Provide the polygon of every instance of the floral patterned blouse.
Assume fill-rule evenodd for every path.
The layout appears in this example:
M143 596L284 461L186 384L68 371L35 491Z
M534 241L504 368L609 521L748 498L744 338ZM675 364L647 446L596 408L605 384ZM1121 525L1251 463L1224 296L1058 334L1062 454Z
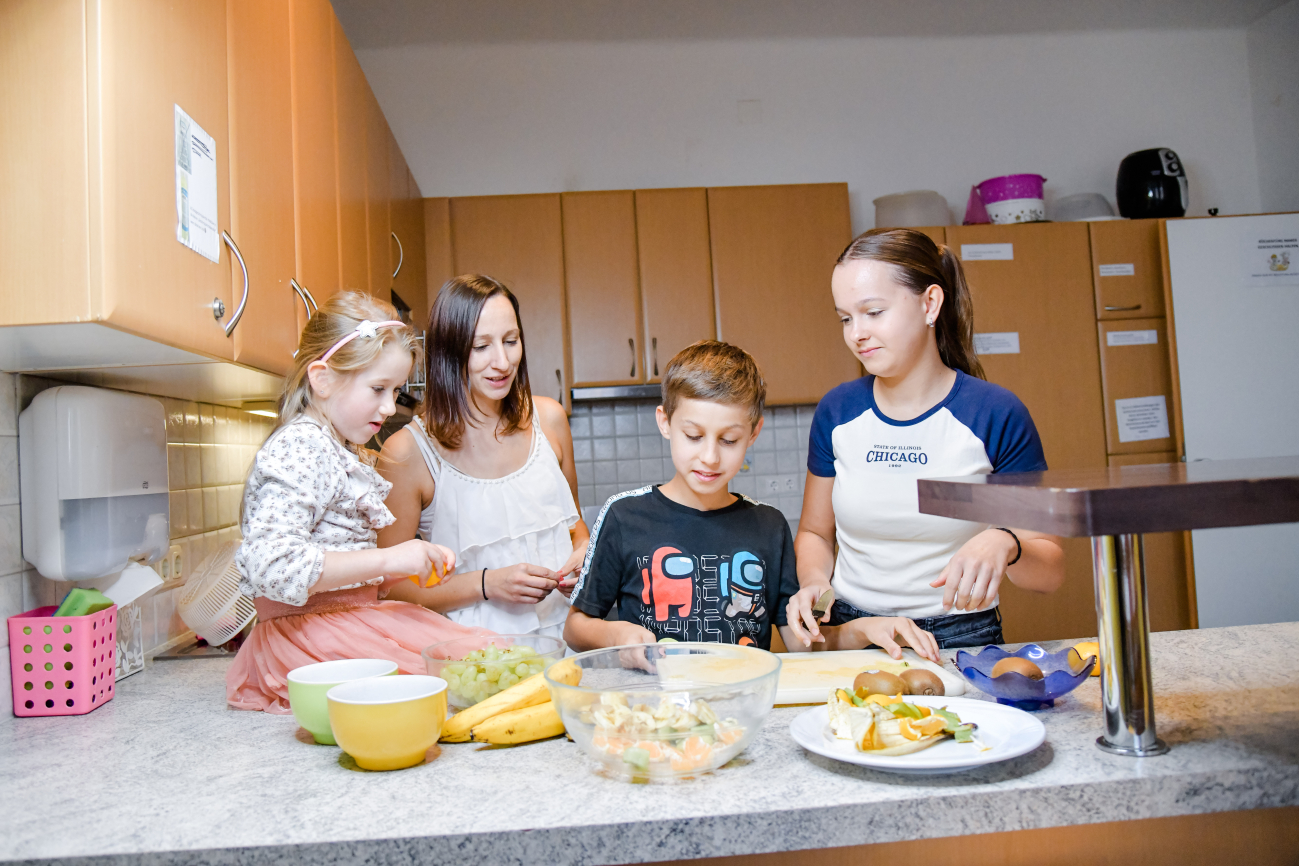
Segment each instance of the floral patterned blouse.
M378 530L395 522L384 501L392 485L363 463L330 432L313 419L303 414L281 428L260 448L244 490L243 541L234 559L241 573L240 591L249 596L259 596L302 607L323 569L325 552L375 548ZM382 583L381 577L339 589Z

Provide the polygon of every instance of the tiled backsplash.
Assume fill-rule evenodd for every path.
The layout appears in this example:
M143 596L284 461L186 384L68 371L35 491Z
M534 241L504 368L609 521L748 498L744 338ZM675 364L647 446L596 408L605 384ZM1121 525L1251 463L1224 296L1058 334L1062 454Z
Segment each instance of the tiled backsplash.
M171 541L183 547L185 567L192 570L220 543L240 538L237 525L244 477L257 450L271 428L273 420L220 406L157 397L166 410L167 424ZM43 578L22 559L18 469L18 414L44 389L65 383L33 376L0 374L0 619L43 605L58 604L72 584ZM141 603L145 649L159 647L188 630L175 612L177 588L153 594ZM0 673L0 708L7 700L9 677ZM0 631L0 648L7 648L7 629Z
M606 401L575 404L571 420L580 503L584 519L591 525L605 501L618 492L668 480L674 475L668 444L659 431L654 417L659 400ZM746 456L745 466L732 482L731 489L779 508L795 529L801 511L809 435L814 405L791 407L777 407L766 410L763 430Z

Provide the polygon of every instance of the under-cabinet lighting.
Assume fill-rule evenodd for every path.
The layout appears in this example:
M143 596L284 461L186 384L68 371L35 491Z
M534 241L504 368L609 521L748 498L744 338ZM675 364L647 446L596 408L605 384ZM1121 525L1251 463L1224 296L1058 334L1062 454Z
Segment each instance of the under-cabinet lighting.
M240 408L245 412L256 415L273 418L278 417L277 404L271 401L244 402Z

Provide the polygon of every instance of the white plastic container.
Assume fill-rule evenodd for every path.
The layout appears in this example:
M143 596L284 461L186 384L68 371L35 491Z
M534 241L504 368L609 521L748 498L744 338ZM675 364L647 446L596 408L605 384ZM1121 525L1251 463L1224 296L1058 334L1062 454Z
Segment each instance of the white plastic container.
M1051 206L1052 220L1061 222L1068 221L1083 221L1114 218L1115 214L1113 208L1105 197L1098 193L1079 193L1056 199Z
M45 578L69 581L92 579L122 572L131 560L154 562L166 554L169 544L169 515L165 412L161 403L149 397L69 384L39 393L19 418L20 487L23 555Z
M875 227L880 228L892 228L948 225L952 221L947 201L941 194L930 190L917 190L882 196L873 200L875 207Z
M1046 210L1044 198L1023 198L991 202L985 202L987 213L993 224L1008 224L1038 222L1046 220Z

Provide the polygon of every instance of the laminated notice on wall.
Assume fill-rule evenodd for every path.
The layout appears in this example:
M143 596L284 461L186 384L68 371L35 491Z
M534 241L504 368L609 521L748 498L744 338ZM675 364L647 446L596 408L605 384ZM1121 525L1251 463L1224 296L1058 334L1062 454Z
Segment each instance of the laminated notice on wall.
M1009 261L1014 259L1013 248L1013 243L992 243L988 244L961 244L961 260L966 261L979 261L998 260Z
M1170 436L1165 396L1142 397L1115 400L1116 416L1119 441L1124 443L1129 442L1162 439Z
M214 262L219 262L221 240L218 225L218 204L215 141L176 104L175 110L175 139L177 238L179 242Z
M1242 266L1246 287L1299 287L1299 227L1285 226L1279 232L1263 237L1252 234L1246 235L1241 242Z
M1099 265L1099 276L1104 277L1127 276L1135 276L1135 270L1134 265L1130 263L1121 263L1117 264L1103 264Z
M1106 337L1107 345L1112 347L1117 346L1149 345L1158 343L1158 332L1154 329L1146 330L1117 330L1107 332Z
M976 354L980 355L1003 354L1020 354L1019 336L1018 332L989 332L989 333L974 333L974 345Z

